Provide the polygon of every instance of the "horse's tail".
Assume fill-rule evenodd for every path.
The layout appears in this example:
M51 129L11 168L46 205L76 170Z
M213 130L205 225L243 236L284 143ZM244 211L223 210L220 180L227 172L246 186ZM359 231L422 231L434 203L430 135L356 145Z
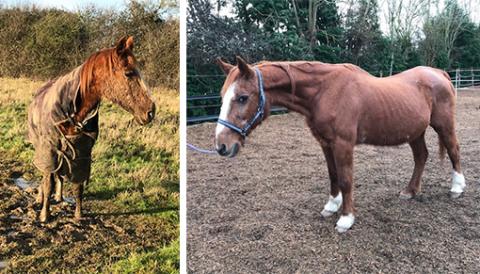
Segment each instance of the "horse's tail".
M447 78L450 82L451 80L451 78L449 74L443 70L441 70L441 72L445 78Z
M443 166L444 160L446 156L446 148L441 139L439 135L438 139L439 149L439 157L441 165Z

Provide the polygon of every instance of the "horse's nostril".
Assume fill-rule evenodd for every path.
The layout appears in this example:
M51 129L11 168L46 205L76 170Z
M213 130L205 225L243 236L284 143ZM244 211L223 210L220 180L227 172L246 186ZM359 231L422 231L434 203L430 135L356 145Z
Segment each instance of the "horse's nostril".
M147 114L148 120L152 120L154 117L154 111L149 111Z
M155 112L156 108L155 104L152 104L152 106L150 110L150 111L147 112L147 117L148 121L152 121L155 115Z
M217 147L217 151L221 156L225 156L227 154L227 150L225 144L223 144L219 147Z

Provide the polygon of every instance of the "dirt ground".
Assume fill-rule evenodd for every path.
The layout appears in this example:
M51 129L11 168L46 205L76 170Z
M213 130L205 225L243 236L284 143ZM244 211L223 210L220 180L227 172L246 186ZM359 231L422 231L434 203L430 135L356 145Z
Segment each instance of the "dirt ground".
M350 231L339 235L334 228L338 215L324 219L320 213L328 198L329 186L326 164L319 146L309 132L303 118L296 113L271 117L248 138L246 145L234 160L188 151L187 230L188 270L192 273L390 273L480 273L480 90L461 90L458 95L457 120L457 132L461 147L462 164L467 183L466 193L461 198L453 200L448 196L451 179L451 165L447 159L442 167L438 158L437 136L431 128L427 132L427 143L430 154L423 177L422 193L413 200L400 200L397 195L409 181L413 168L413 159L409 146L389 147L358 146L355 151L354 174L356 222ZM207 123L188 128L188 141L202 147L212 147L215 124Z
M140 251L157 248L159 243L172 241L172 233L176 228L165 229L169 224L143 221L139 212L129 212L103 213L98 209L93 212L84 212L85 218L80 221L73 220L74 205L66 203L52 205L52 219L47 223L43 224L39 222L37 216L41 206L34 204L36 190L30 188L25 191L16 186L10 179L22 174L16 171L23 169L18 162L11 162L2 161L0 165L0 264L0 273L3 267L9 266L5 271L10 273L48 273L65 273L93 273L105 271L105 266L113 264L120 259L128 256L134 250ZM90 209L103 202L91 200L85 199L85 207ZM73 197L66 184L67 190L65 197Z

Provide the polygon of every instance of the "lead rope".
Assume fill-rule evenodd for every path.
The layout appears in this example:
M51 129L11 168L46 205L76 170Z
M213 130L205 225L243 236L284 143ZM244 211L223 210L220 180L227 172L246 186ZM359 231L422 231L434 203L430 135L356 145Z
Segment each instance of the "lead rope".
M64 161L67 163L68 168L70 175L72 172L72 168L71 161L78 159L91 159L91 157L84 157L76 158L76 152L74 146L68 138L69 137L79 136L77 135L83 134L93 139L96 139L93 135L84 131L83 128L88 122L98 114L99 108L99 103L93 112L90 112L85 119L81 122L75 123L72 115L65 115L68 117L59 121L54 121L52 115L51 118L55 127L60 134L62 143L62 149L56 149L58 165L52 173L59 171L62 166ZM72 135L65 135L59 126L65 122L69 122L79 131L78 134ZM72 153L72 157L70 159L65 151L68 147ZM65 144L67 148L63 148L63 144Z
M213 150L203 149L195 146L189 143L187 143L187 148L188 148L193 151L199 152L205 154L217 154L217 152Z

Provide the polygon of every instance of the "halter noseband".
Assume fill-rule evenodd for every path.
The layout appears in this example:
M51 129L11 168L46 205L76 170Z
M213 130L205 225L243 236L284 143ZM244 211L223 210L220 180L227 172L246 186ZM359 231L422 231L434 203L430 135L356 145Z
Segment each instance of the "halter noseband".
M244 139L248 135L251 128L257 121L262 119L264 115L265 100L265 95L263 85L263 80L262 75L259 69L256 67L254 68L258 79L259 95L259 102L256 113L252 119L242 128L239 127L225 120L219 118L217 122L218 123L240 134Z

